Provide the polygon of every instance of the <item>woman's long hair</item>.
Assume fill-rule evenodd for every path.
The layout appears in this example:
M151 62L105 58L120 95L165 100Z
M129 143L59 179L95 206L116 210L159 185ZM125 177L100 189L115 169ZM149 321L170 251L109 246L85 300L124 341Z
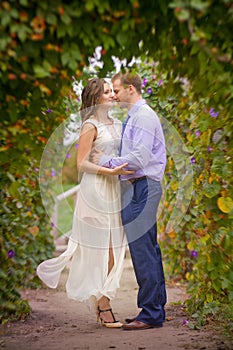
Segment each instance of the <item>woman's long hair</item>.
M94 78L89 80L87 84L84 88L81 95L82 101L82 103L80 111L81 117L83 122L88 119L91 115L93 115L94 108L99 104L102 94L103 96L104 90L104 86L105 80L101 78Z

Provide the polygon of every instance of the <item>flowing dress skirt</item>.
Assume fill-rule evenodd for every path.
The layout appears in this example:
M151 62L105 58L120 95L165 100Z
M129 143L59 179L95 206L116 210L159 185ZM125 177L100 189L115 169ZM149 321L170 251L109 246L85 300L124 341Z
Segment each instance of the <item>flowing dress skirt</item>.
M69 298L87 303L90 308L95 307L97 300L106 295L111 301L115 296L120 280L122 272L126 246L127 242L122 225L120 211L121 202L120 199L120 184L117 176L108 176L91 174L85 173L81 182L74 213L72 231L66 251L59 256L42 262L37 268L37 273L39 277L45 284L51 288L57 288L61 273L68 263L70 267L66 287L67 294ZM114 266L108 275L109 246L113 247Z

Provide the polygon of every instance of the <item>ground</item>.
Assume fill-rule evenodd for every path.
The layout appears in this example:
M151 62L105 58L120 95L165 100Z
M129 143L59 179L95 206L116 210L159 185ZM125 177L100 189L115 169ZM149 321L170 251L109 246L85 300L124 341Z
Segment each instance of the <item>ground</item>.
M28 299L32 308L32 312L28 320L13 322L7 325L1 326L1 333L0 348L6 350L76 350L80 349L99 350L111 349L122 350L162 350L195 349L218 350L233 350L233 342L211 328L207 326L199 330L192 330L182 322L188 317L182 304L187 297L184 286L168 283L167 287L168 301L166 308L167 319L162 328L134 331L125 331L121 329L108 329L97 324L95 316L89 312L85 305L67 298L64 285L67 274L67 270L63 272L59 287L55 290L46 288L34 290L26 290L22 293L24 298ZM126 258L120 289L118 290L116 298L112 303L113 310L117 318L122 322L126 316L136 315L138 310L136 304L137 286L130 258Z

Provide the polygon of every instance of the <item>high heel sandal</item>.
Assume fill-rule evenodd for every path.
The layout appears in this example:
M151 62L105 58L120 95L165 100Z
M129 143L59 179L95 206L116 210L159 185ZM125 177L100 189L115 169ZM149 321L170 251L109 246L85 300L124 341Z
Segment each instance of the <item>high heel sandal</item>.
M124 325L122 323L117 320L116 320L111 308L110 309L102 310L98 307L97 318L97 323L100 320L102 326L104 326L108 328L120 328ZM105 321L101 318L100 314L104 312L110 312L113 318L113 322L109 322Z

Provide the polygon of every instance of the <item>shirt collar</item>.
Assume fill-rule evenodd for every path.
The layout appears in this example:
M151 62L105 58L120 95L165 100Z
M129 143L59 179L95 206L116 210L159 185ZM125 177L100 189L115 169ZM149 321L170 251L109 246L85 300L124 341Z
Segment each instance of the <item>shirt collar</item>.
M139 108L140 107L145 104L147 103L145 99L141 99L135 103L129 110L128 115L131 116L136 112Z

